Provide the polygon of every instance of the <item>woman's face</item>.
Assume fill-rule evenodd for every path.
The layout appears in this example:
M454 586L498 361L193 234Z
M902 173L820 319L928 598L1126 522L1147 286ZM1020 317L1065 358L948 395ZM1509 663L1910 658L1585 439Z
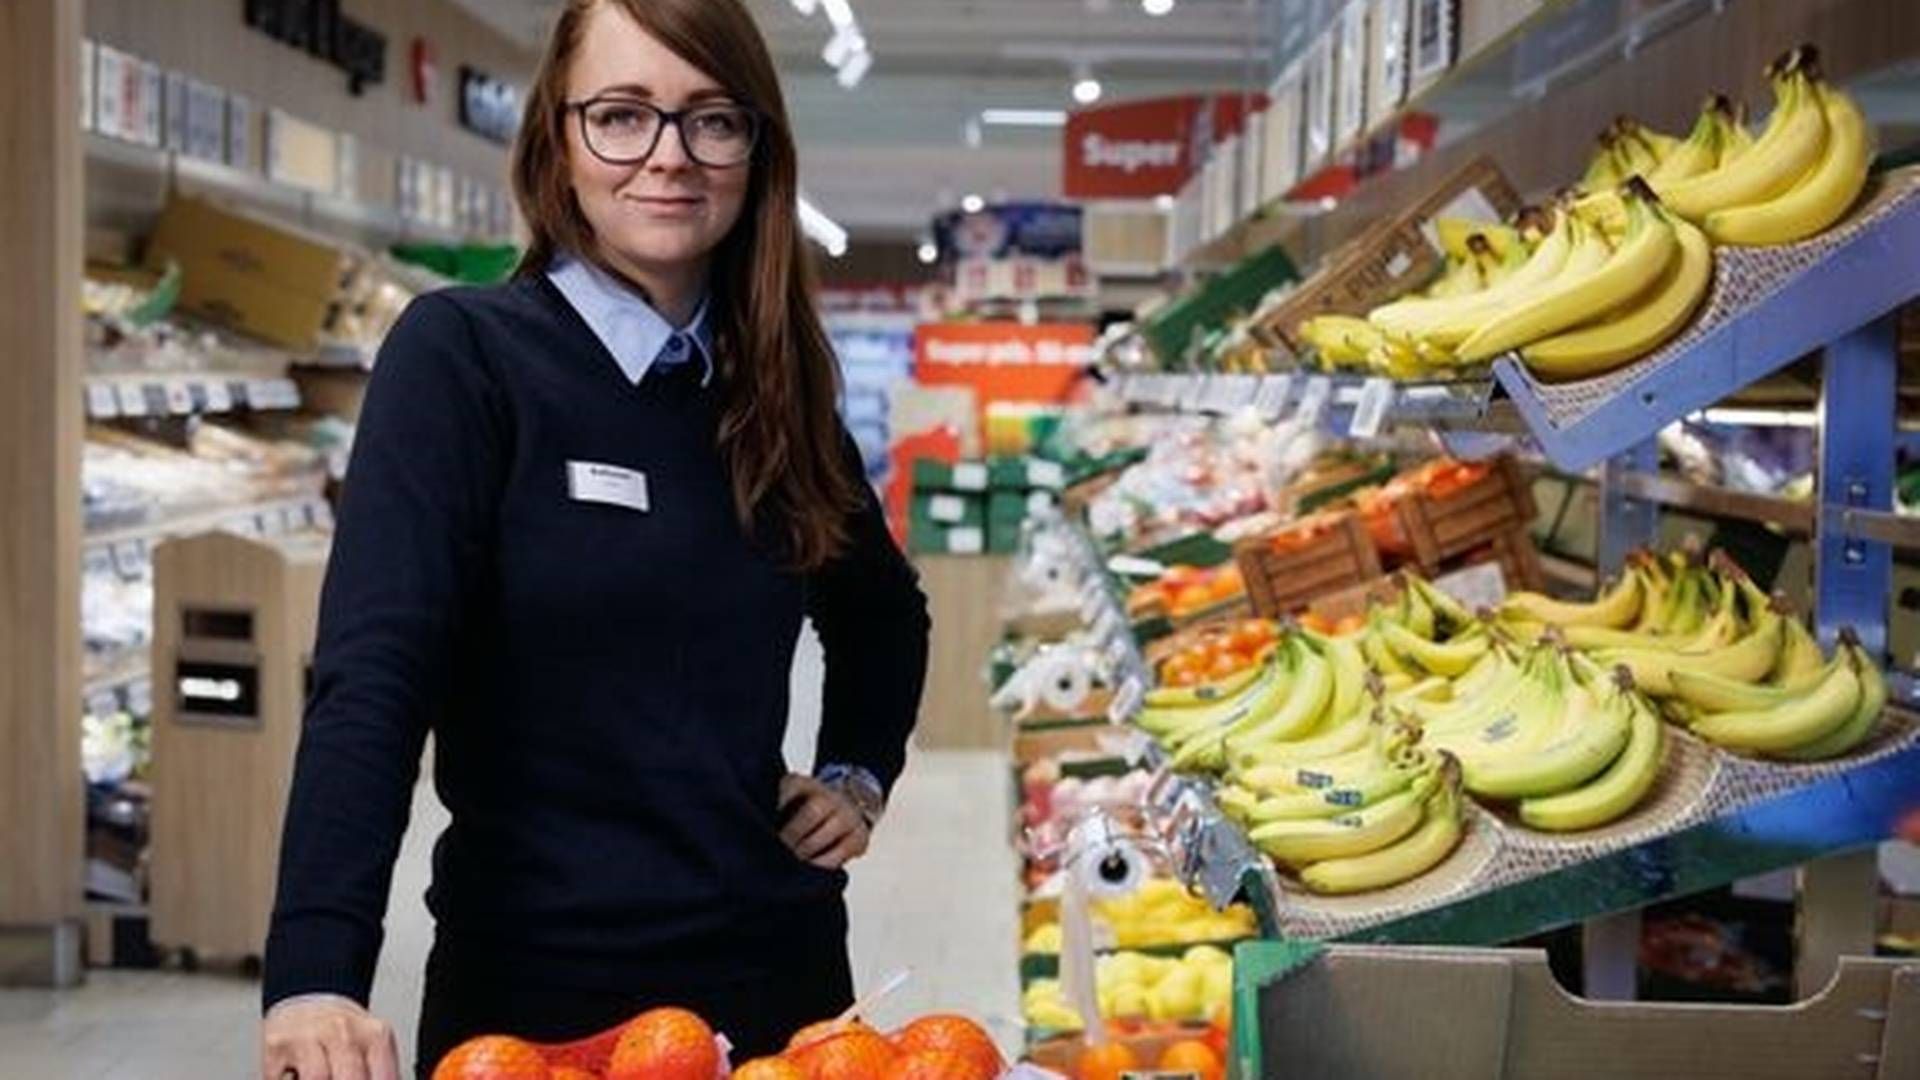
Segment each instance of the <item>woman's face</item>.
M691 159L679 130L666 124L650 156L636 164L609 164L591 151L582 134L582 116L575 110L567 119L570 179L580 207L606 257L643 277L704 272L711 251L723 240L741 214L749 183L751 162L728 168L707 167ZM641 101L668 113L732 101L715 80L668 49L633 20L618 3L599 3L588 15L569 75L568 102L613 97L629 103ZM633 123L638 113L631 109L607 115L604 130Z

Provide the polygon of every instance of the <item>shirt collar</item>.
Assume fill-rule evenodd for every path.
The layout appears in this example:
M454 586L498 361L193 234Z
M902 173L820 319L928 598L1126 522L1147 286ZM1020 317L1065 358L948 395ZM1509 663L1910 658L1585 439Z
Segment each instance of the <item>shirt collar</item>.
M714 370L707 298L703 298L685 327L677 329L633 289L584 258L562 257L547 272L547 276L592 330L630 382L638 385L655 365L669 367L691 360L696 352L703 365L702 386L711 383Z

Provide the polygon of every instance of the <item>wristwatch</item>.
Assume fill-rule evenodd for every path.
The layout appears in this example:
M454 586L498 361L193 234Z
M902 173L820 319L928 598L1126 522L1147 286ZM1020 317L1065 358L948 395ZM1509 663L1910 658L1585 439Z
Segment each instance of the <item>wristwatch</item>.
M825 765L816 770L815 778L823 784L837 791L849 799L860 813L866 826L871 830L879 821L884 812L886 804L885 790L873 773L862 767L836 763Z

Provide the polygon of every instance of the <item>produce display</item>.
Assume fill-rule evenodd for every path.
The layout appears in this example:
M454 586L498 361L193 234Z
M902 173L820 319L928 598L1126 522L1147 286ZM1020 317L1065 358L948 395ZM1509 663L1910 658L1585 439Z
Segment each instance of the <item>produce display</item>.
M1227 563L1216 567L1207 568L1179 565L1169 567L1158 579L1136 587L1128 598L1127 609L1130 616L1137 620L1163 615L1182 618L1245 599L1245 584L1237 564Z
M711 1080L728 1075L724 1041L699 1016L681 1008L656 1008L596 1037L562 1045L545 1045L503 1035L486 1035L467 1041L448 1053L435 1067L432 1080ZM730 1071L737 1080L993 1080L1007 1069L997 1045L979 1024L958 1015L930 1015L915 1020L889 1036L858 1020L836 1020L810 1025L795 1034L781 1055L742 1062Z
M1220 912L1178 882L1164 877L1147 880L1137 891L1122 897L1099 899L1090 903L1096 941L1110 941L1113 948L1133 949L1229 942L1252 936L1258 928L1254 912L1244 904L1234 904ZM1043 955L1060 953L1062 935L1059 923L1049 921L1035 927L1022 946L1025 953Z
M1426 288L1357 316L1327 313L1307 319L1297 329L1324 369L1364 371L1405 379L1444 378L1512 351L1539 377L1550 381L1591 378L1648 354L1686 328L1707 295L1714 273L1713 245L1780 245L1813 237L1843 218L1865 187L1872 151L1869 127L1850 96L1821 79L1815 48L1802 45L1768 66L1775 102L1764 129L1752 135L1725 95L1709 99L1688 137L1676 139L1623 116L1606 132L1581 184L1548 206L1524 212L1510 224L1478 224L1443 217L1433 224L1446 254L1445 270Z
M1229 1007L1232 990L1232 958L1225 950L1209 945L1197 945L1178 958L1128 951L1099 956L1096 966L1096 991L1102 1019L1206 1023ZM1027 986L1022 999L1023 1014L1031 1027L1058 1032L1081 1031L1086 1022L1066 1000L1059 979L1036 979Z
M1211 623L1184 638L1186 643L1157 663L1158 687L1146 693L1149 706L1198 704L1235 694L1255 681L1257 663L1277 637L1277 626L1270 620L1246 619Z

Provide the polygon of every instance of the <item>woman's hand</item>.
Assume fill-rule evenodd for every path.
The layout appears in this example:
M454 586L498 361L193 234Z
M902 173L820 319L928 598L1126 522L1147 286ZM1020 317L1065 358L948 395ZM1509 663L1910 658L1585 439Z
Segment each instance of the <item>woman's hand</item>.
M837 870L868 851L870 832L861 811L847 796L811 777L791 773L780 782L779 802L787 822L781 832L781 839L798 858L821 869Z
M270 1008L263 1022L262 1080L393 1080L400 1080L397 1046L391 1027L349 999L332 995L317 995L310 998L289 999Z

